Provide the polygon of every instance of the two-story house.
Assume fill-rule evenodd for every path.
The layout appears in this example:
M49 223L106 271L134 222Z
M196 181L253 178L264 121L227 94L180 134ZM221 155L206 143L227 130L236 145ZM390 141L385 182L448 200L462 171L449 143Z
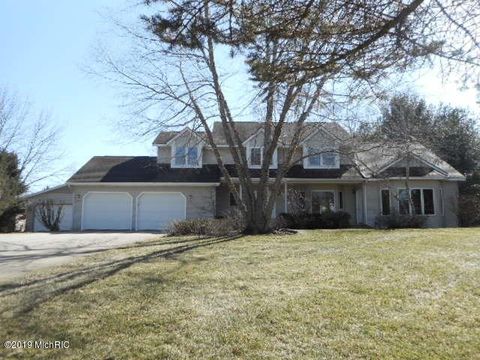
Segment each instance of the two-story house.
M45 231L40 221L35 218L35 202L48 199L63 206L62 230L129 230L134 231L165 230L172 221L189 218L204 218L227 215L237 205L225 183L212 150L203 140L205 134L187 129L180 131L161 132L152 144L157 148L157 157L94 156L63 185L28 196L27 231ZM385 147L377 146L364 147L360 152L346 151L348 133L337 123L307 123L295 163L283 179L283 190L277 199L273 215L297 211L299 207L305 211L316 213L328 210L342 210L350 213L352 224L374 225L376 217L396 211L402 214L412 213L426 215L428 227L457 226L457 215L458 182L464 180L464 176L420 144L411 156L386 151ZM263 130L261 122L238 122L236 126L245 146L251 177L258 177L263 158ZM235 181L235 167L220 123L215 123L212 130L215 143L219 149L224 163ZM274 154L270 171L273 177L279 165L283 163L285 150L282 144L287 144L290 125L286 125L281 141ZM406 181L408 171L408 186Z

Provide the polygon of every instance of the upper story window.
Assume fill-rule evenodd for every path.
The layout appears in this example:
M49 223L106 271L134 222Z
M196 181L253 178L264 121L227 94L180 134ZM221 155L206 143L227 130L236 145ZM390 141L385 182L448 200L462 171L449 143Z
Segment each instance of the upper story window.
M247 152L248 162L248 166L251 168L259 168L262 166L263 162L264 152L264 148L262 147L248 147ZM270 168L276 168L278 159L277 156L277 150L274 151L272 158Z
M248 151L250 151L249 156L249 165L253 167L259 167L262 165L263 155L263 149L260 147L253 147Z
M310 168L339 168L339 158L338 153L334 152L325 152L316 148L310 147L307 150L308 157L306 159L305 167Z
M197 146L189 147L191 146L175 146L175 151L173 165L176 167L199 167L199 151Z

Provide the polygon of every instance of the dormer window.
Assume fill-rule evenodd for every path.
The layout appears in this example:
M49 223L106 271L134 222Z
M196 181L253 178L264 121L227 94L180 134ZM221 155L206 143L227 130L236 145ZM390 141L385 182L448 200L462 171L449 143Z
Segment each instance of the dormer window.
M339 158L338 153L330 151L323 150L312 147L307 147L307 155L304 167L309 168L339 168Z
M248 147L247 150L248 164L249 168L261 168L261 167L263 163L264 152L264 148L255 146L253 147ZM277 168L278 164L278 154L276 149L273 154L270 166L271 170L273 167L273 169Z
M260 147L252 147L251 149L250 147L249 165L252 167L261 167L263 158L263 149Z
M191 146L176 146L175 149L174 159L173 163L174 167L199 167L199 152L197 146L189 147Z

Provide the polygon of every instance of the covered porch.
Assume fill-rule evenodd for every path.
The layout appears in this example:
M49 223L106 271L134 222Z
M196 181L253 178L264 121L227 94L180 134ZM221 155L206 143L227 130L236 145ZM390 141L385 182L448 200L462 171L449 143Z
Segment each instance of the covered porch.
M364 223L363 198L365 193L363 183L359 182L336 180L330 181L310 179L284 179L282 185L282 189L276 200L272 216L275 217L282 213L296 213L300 212L319 213L326 211L344 211L350 214L351 218L351 225ZM217 189L216 194L216 216L226 216L237 206L228 188L225 184L221 184ZM243 194L239 184L240 194Z

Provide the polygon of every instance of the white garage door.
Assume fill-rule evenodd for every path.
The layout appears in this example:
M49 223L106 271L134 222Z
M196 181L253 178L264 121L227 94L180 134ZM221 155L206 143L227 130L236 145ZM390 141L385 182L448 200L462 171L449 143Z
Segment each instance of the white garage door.
M186 197L181 193L142 193L137 199L137 230L162 230L167 229L172 222L178 220L182 220L186 218Z
M84 196L83 203L82 230L131 230L132 218L132 198L129 193L121 192L89 192Z
M62 210L60 224L60 231L71 231L73 223L73 209L72 205L62 205ZM40 217L35 211L34 231L49 231L43 224L40 219ZM53 209L56 212L58 208L58 205L54 205Z

